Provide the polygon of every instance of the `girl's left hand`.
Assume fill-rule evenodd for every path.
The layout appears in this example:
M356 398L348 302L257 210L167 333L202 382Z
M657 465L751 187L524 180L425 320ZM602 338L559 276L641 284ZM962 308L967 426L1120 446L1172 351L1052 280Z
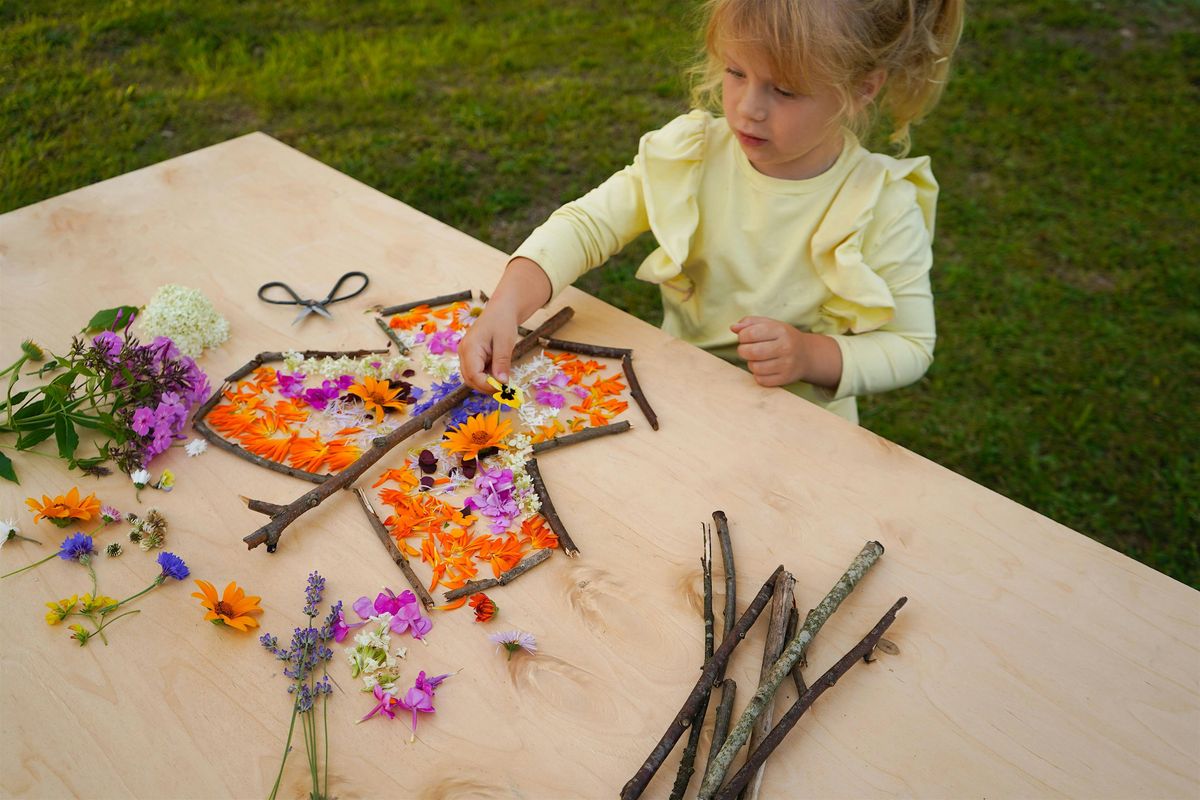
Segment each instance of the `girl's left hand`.
M738 336L739 344L737 354L746 361L749 369L758 384L769 387L783 386L801 380L827 388L836 388L841 380L842 362L840 349L830 337L801 331L783 322L765 317L749 316L741 319L729 328Z

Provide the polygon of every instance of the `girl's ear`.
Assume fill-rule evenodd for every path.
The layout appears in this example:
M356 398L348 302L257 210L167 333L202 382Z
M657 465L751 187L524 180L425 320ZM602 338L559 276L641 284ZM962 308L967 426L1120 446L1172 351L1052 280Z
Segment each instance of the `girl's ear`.
M860 84L860 96L859 98L863 105L869 104L876 96L882 88L887 78L887 71L881 67L869 73Z

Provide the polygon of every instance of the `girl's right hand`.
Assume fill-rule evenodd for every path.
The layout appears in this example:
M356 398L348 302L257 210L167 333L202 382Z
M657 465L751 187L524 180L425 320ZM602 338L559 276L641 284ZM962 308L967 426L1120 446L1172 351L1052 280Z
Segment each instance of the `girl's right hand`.
M502 383L507 383L513 350L516 342L518 322L514 311L496 305L491 300L481 314L468 329L458 345L461 373L465 383L480 392L491 394L493 390L486 381L489 373Z
M460 370L465 383L478 391L491 394L493 390L486 381L489 373L503 384L508 382L513 350L517 340L517 327L548 301L553 291L550 279L537 263L527 258L518 256L511 259L491 298L485 305L483 312L469 329L459 344Z

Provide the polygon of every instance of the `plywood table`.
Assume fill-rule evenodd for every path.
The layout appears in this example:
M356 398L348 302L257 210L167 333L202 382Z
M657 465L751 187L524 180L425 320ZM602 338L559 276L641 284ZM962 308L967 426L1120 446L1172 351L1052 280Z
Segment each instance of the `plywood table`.
M655 433L630 409L633 432L542 456L543 473L582 554L575 560L560 555L494 594L502 617L485 628L466 611L437 614L428 647L414 646L405 669L452 673L412 744L401 721L352 724L369 707L339 656L332 671L344 689L330 702L331 794L358 797L613 797L642 762L688 693L701 659L700 524L720 507L732 522L741 609L778 563L795 573L802 608L816 603L868 539L884 543L887 553L816 639L807 673L814 678L860 638L900 594L911 598L888 635L899 651L853 671L818 702L768 765L763 797L1200 797L1200 593L785 392L756 388L748 375L580 292L571 289L559 300L577 311L562 337L634 348L642 383L664 422ZM99 308L144 303L159 285L172 282L200 288L232 323L232 339L200 362L215 380L263 349L379 347L385 343L363 308L495 284L504 255L261 134L253 134L0 216L0 362L9 363L26 335L56 350ZM0 786L6 797L264 797L274 780L291 709L277 665L253 640L205 623L188 585L166 585L140 601L141 614L112 626L111 646L80 647L43 622L44 602L84 590L80 567L58 560L0 584ZM292 527L275 555L240 543L264 519L243 507L238 494L287 503L309 487L212 449L196 460L174 451L157 463L179 474L174 493L142 493L171 519L169 545L201 576L221 585L233 578L264 597L263 629L287 636L301 617L304 578L315 568L328 579L327 597L351 600L402 580L347 495L324 504ZM126 477L80 478L49 457L16 456L23 485L0 484L0 518L17 517L26 533L57 542L57 530L32 525L22 498L81 485L121 508L139 509ZM291 328L292 312L256 301L257 286L277 278L320 298L338 275L356 268L373 276L368 293L334 308L334 323L315 318ZM136 552L101 564L104 591L117 597L146 585L150 560ZM506 662L484 635L510 626L536 633L540 652ZM730 672L742 688L755 685L765 622L740 647ZM301 749L290 759L283 797L303 797L307 769ZM4 571L46 554L47 548L12 542L0 554ZM682 743L646 795L666 797Z

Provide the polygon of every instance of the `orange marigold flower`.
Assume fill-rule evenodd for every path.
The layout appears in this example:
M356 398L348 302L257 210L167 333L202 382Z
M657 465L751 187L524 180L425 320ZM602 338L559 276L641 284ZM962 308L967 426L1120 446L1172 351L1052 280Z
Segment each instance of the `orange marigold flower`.
M390 328L397 329L409 330L418 325L426 322L431 308L427 305L421 305L405 313L392 316L388 323Z
M488 622L494 617L498 610L496 604L481 591L470 596L469 604L475 611L475 620L477 623Z
M52 498L44 494L40 503L34 498L27 498L26 503L35 514L34 523L46 518L59 527L65 527L75 521L87 521L99 515L101 505L94 492L81 499L78 487L72 487L66 495L62 495Z
M277 384L277 372L274 368L266 366L262 366L253 371L253 382L260 392L269 392L274 390Z
M474 460L480 451L492 447L507 449L502 440L512 433L511 421L500 419L499 410L489 414L478 414L468 418L458 429L452 429L445 434L446 441L443 448L452 453L461 453L464 460Z
M419 484L419 480L411 469L411 460L406 460L403 466L398 469L389 469L382 473L374 484L372 488L377 488L385 483L389 481L393 481L400 485L403 490L409 491L414 490Z
M382 423L386 409L402 411L405 407L404 402L395 399L401 391L401 387L392 388L391 383L386 380L377 380L369 376L364 376L362 383L353 384L347 390L347 394L354 395L362 399L368 411L373 411L376 424Z
M261 613L260 596L249 596L234 582L229 582L219 600L215 588L210 582L196 579L195 583L200 587L201 591L192 593L208 611L204 618L218 625L226 625L243 632L258 626L258 621L250 615Z
M521 539L522 543L530 545L532 549L553 549L559 546L558 536L549 528L545 519L539 514L535 514L526 519L522 524L521 533Z
M273 438L269 436L257 436L247 435L240 439L242 446L248 451L263 458L280 463L286 463L292 447L298 437L295 433L283 438Z

